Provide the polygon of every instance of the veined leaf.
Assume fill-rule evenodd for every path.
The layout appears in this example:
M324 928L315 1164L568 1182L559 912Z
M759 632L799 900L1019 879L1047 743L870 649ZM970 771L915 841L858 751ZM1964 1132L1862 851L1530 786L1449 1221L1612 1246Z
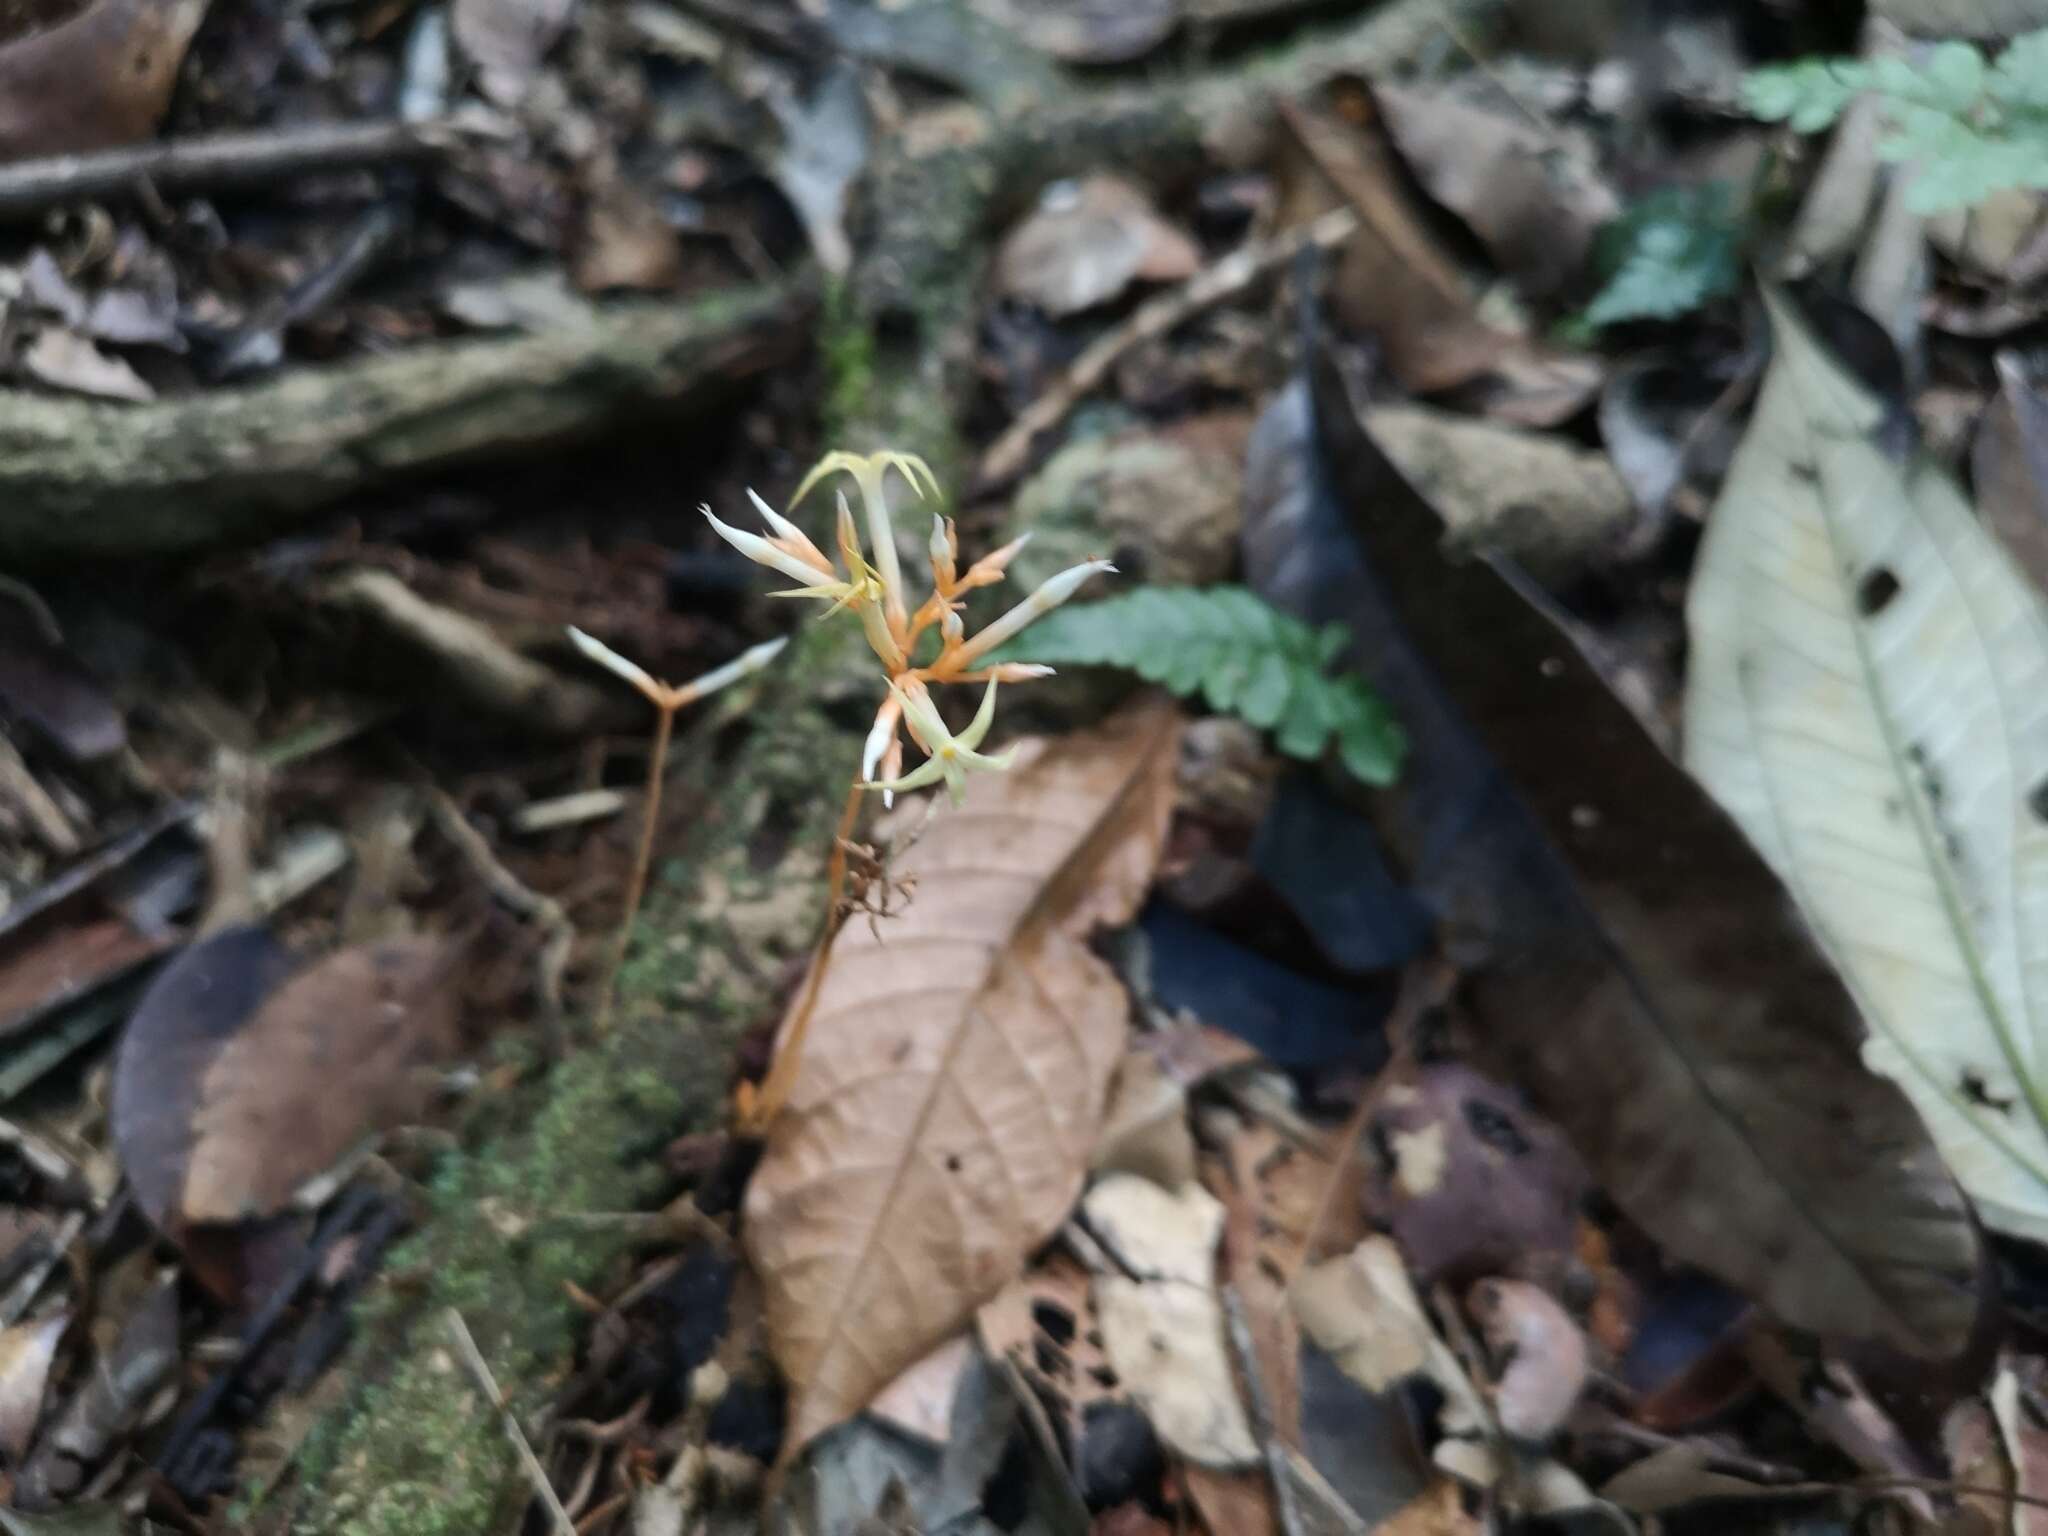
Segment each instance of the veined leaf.
M887 1382L955 1330L1017 1274L1029 1252L1055 1231L1077 1197L1124 1041L1128 1001L1114 972L1087 945L1094 927L1127 919L1140 904L1161 850L1172 796L1178 716L1157 702L1125 711L1091 734L1027 743L1010 773L974 776L960 808L943 810L889 872L916 882L906 909L874 925L851 921L835 941L791 1099L773 1127L746 1196L746 1245L764 1284L769 1339L792 1390L785 1456L860 1408Z
M1379 450L1329 349L1316 355L1312 378L1322 448L1363 559L1323 558L1307 612L1350 615L1365 667L1413 737L1414 768L1368 806L1464 973L1461 992L1478 1046L1562 1127L1606 1192L1673 1257L1718 1273L1789 1323L1826 1335L1883 1339L1915 1355L1946 1359L1964 1349L1978 1319L1980 1248L1966 1205L1904 1093L1858 1063L1862 1029L1854 1002L1770 868L1732 818L1644 730L1551 615L1556 607L1507 559L1445 556L1441 520Z
M1783 300L1770 299L1777 350L1750 426L1711 518L1688 604L1693 660L1686 701L1686 760L1784 878L1850 985L1871 1028L1864 1059L1909 1093L1955 1175L1996 1228L2048 1238L2048 610L1951 481L1931 464L1898 465L1875 443L1883 406L1825 354Z
M1400 762L1404 737L1386 706L1363 680L1352 674L1326 672L1346 641L1340 626L1311 628L1241 587L1219 586L1202 589L1144 587L1118 598L1055 610L1002 651L999 659L1122 667L1185 698L1199 693L1212 709L1240 717L1273 735L1280 751L1305 761L1319 758L1334 736L1343 765L1364 783L1381 786L1392 782Z

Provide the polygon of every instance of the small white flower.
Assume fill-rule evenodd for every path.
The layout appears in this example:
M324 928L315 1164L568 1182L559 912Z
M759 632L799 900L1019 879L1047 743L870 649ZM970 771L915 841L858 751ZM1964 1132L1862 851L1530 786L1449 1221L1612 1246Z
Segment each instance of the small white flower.
M929 757L921 766L895 779L867 783L863 786L893 793L918 789L943 780L956 804L963 798L968 771L1006 771L1018 750L1013 747L1001 753L985 755L977 751L993 723L998 681L989 679L981 704L969 726L956 736L949 731L922 683L891 684L906 723Z

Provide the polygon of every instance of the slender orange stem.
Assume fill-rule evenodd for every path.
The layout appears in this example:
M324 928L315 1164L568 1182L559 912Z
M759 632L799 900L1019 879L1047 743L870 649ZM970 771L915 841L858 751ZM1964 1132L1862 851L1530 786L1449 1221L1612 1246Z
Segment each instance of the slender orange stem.
M800 1062L805 1036L815 1009L834 942L843 924L848 845L854 831L864 795L859 775L854 776L833 841L827 869L827 909L824 931L770 1069L757 1088L739 1098L739 1122L743 1134L762 1136L788 1099Z
M684 699L680 696L657 702L657 723L651 751L641 830L626 896L623 916L603 982L596 1017L595 1031L601 1036L608 1031L617 981L629 947L651 865L664 778L665 762L675 715Z

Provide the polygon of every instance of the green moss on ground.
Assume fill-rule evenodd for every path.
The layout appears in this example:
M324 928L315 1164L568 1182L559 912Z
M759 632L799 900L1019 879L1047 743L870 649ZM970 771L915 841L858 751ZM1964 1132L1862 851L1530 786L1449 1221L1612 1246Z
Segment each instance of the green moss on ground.
M535 1099L520 1129L443 1160L419 1232L392 1254L384 1282L358 1311L359 1342L339 1368L359 1383L344 1411L318 1428L301 1449L288 1513L291 1529L343 1536L449 1536L503 1527L529 1494L499 1424L463 1373L442 1333L445 1309L459 1310L515 1410L526 1416L547 1403L573 1366L580 1319L567 1287L597 1285L630 1241L617 1227L559 1218L642 1209L660 1194L659 1149L675 1136L722 1125L738 1039L772 1007L785 963L813 942L821 919L823 857L862 736L855 713L832 703L858 684L861 640L851 624L808 629L747 713L753 729L690 842L654 885L621 981L612 1033L577 1050L528 1092Z

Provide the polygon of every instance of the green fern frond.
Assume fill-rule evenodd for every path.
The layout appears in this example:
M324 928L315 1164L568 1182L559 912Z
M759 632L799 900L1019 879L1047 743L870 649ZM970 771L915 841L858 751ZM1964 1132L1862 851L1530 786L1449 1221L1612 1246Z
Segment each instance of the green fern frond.
M1993 62L1966 41L1944 41L1915 61L1886 54L1870 61L1814 58L1760 68L1745 76L1745 97L1752 115L1810 134L1830 127L1856 97L1868 91L1882 102L1890 133L1878 147L1885 158L1912 162L1919 172L1906 191L1909 206L1923 214L1968 207L2007 189L2048 187L2048 28L2015 37Z
M1319 759L1334 738L1342 764L1362 782L1380 787L1393 782L1405 747L1405 737L1379 696L1355 676L1327 672L1347 638L1340 624L1314 630L1241 587L1220 586L1203 589L1146 588L1086 606L1061 609L1038 621L999 655L1002 660L1117 667L1186 697L1198 695L1216 712L1233 714L1272 734L1279 751L1303 760Z

